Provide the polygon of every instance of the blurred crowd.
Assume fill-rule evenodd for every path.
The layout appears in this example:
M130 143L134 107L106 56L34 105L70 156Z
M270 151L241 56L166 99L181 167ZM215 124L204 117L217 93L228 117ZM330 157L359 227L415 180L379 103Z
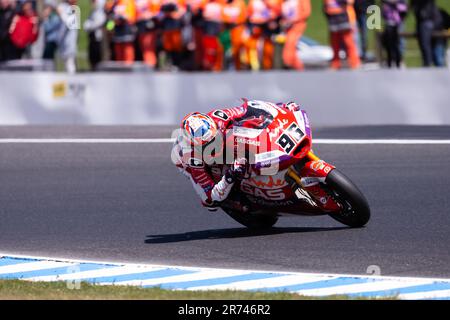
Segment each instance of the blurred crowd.
M91 0L91 13L81 27L87 32L89 37L88 58L93 71L104 60L120 61L124 64L131 64L139 60L149 68L156 69L167 63L176 69L218 71L228 69L268 70L274 68L274 56L276 45L282 44L281 55L284 68L303 70L304 65L298 52L298 43L308 26L308 19L311 14L311 1L323 1L322 11L327 19L330 43L333 53L331 68L339 70L344 54L348 67L356 70L367 57L368 9L373 4L380 5L384 25L381 39L386 55L387 67L401 67L405 45L400 34L404 31L403 22L409 11L416 16L416 32L424 66L445 66L447 37L435 35L450 28L448 14L437 6L434 0L217 0ZM43 59L54 60L56 53L61 57L68 72L75 72L78 34L76 10L77 0L44 0L39 11L35 1L19 0L0 0L0 62L22 58L41 32L44 39Z
M0 0L0 62L22 59L25 56L30 56L30 48L36 41L40 34L44 39L45 44L42 54L42 59L49 60L54 60L57 52L64 62L66 71L73 73L76 71L77 42L78 40L77 17L74 13L74 5L76 5L77 0L69 0L59 3L55 1L46 1L39 16L37 9L38 2L25 0Z

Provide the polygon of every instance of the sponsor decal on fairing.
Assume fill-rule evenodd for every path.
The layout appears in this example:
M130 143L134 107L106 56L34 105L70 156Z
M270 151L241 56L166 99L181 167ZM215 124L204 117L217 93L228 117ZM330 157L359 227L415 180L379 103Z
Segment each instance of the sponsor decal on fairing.
M233 135L241 137L249 138L253 139L259 136L262 131L262 129L257 129L241 127L233 127Z
M235 140L235 142L246 144L248 145L259 146L261 145L261 142L257 140L253 140L246 138L240 137L236 137Z
M324 177L304 177L300 179L302 187L309 187L315 185L316 185L319 183L324 183L326 178Z

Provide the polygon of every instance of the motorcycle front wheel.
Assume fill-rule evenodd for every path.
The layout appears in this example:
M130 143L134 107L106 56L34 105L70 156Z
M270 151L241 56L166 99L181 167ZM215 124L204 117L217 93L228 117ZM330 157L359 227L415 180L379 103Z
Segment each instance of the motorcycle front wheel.
M368 202L366 198L353 182L341 172L334 168L328 175L325 181L327 191L334 200L341 205L342 209L340 212L335 213L331 213L328 215L341 223L351 227L362 227L367 224L370 219L371 214Z

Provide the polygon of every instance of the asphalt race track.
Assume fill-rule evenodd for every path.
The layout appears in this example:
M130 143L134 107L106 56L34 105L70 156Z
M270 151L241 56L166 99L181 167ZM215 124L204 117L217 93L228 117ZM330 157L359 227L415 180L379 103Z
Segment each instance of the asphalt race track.
M327 217L282 218L271 232L252 233L221 212L211 213L201 207L189 181L180 175L170 160L171 143L37 143L0 143L0 253L112 261L269 270L364 274L378 265L382 275L450 277L450 144L361 144L356 145L320 144L313 148L320 157L334 164L357 184L367 197L372 209L372 219L366 228L350 229ZM171 128L165 127L52 127L0 127L0 139L27 138L169 138ZM313 132L315 138L342 139L450 139L450 127L380 127L320 128Z

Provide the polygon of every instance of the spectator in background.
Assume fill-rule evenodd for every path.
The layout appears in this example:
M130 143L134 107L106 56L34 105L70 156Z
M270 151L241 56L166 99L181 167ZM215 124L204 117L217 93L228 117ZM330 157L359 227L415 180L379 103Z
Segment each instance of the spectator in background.
M327 18L329 27L331 44L333 51L333 59L331 65L331 69L339 69L341 65L339 54L342 45L345 49L350 68L355 69L359 68L361 63L359 56L357 47L354 36L356 20L356 14L353 6L354 4L354 0L324 0L324 11Z
M223 29L224 23L224 19L223 10L224 6L221 0L210 0L205 5L203 11L204 26L203 33L203 39L202 43L204 50L202 66L204 70L221 71L223 67L224 51L222 44L219 39L219 36Z
M0 62L6 61L11 59L11 54L13 49L11 41L9 35L9 29L14 16L15 16L15 2L12 0L0 0Z
M285 0L282 5L282 24L286 32L286 41L283 50L282 57L285 66L293 68L297 70L304 70L304 66L297 53L297 46L300 39L306 29L307 20L311 13L311 4L310 0Z
M387 54L387 63L389 68L391 68L393 63L399 68L400 68L402 60L402 56L399 31L400 31L400 27L407 13L407 5L405 0L383 0L382 14L385 22L385 29L383 34L384 44Z
M135 33L136 11L135 0L109 0L106 4L106 10L109 14L114 24L112 39L114 47L114 54L115 60L124 62L126 64L131 64L134 62L135 58L134 44L136 32Z
M71 6L75 6L77 4L77 0L66 0L58 5L57 11L63 23L62 22L60 33L59 49L59 53L64 62L66 72L71 73L76 73L76 58L78 47L77 43L78 37L78 30L80 26L78 26L78 22L77 11Z
M157 65L156 47L157 37L158 17L161 5L161 0L136 0L136 4L138 39L139 46L143 56L144 63L153 69Z
M442 16L439 12L434 0L411 0L411 6L414 11L416 19L416 27L419 45L422 56L423 66L428 67L434 63L437 66L443 66L440 58L436 57L434 47L440 43L438 39L434 40L432 36L433 32L439 28L442 21Z
M433 61L436 66L440 67L444 67L446 65L447 37L434 37L432 39L433 57ZM443 9L438 8L437 13L436 11L435 26L434 30L439 33L443 33L450 28L450 17L447 12Z
M354 5L359 33L360 57L364 61L367 57L367 30L368 32L367 25L367 10L370 6L375 4L375 0L355 0Z
M248 18L250 33L250 37L247 42L249 58L248 59L252 70L259 70L261 65L264 70L272 69L274 56L274 44L272 40L273 35L279 32L279 22L281 15L281 0L250 0L248 6ZM260 63L258 56L258 42L262 41L262 63Z
M202 41L203 41L203 26L204 28L203 11L204 7L208 0L186 0L187 11L188 11L190 17L190 21L193 30L193 34L191 44L191 50L194 50L194 70L201 70L203 61L203 53L204 53Z
M45 45L44 43L43 59L48 60L54 60L59 41L61 26L62 28L62 22L56 10L56 2L48 0L45 4L43 11L43 23L44 39Z
M104 38L104 28L106 21L106 14L104 10L105 0L91 0L92 9L90 14L83 26L85 31L88 33L89 42L88 47L88 54L90 65L92 70L95 70L98 64L98 63L102 61L102 42Z
M33 8L33 5L31 1L26 1L21 4L21 6L19 10L12 20L9 30L9 34L12 44L11 59L21 59L26 49L33 43L37 40L39 32L39 19L36 14Z
M235 70L242 70L241 59L241 53L245 47L245 38L244 40L245 25L247 18L247 10L245 2L242 0L227 0L224 5L223 12L223 17L225 24L226 29L230 32L231 42L231 53L234 64Z
M183 0L163 0L161 7L162 19L161 23L162 37L162 44L163 50L167 52L171 60L172 64L175 68L179 68L181 66L184 47L183 41L182 32L186 10Z

